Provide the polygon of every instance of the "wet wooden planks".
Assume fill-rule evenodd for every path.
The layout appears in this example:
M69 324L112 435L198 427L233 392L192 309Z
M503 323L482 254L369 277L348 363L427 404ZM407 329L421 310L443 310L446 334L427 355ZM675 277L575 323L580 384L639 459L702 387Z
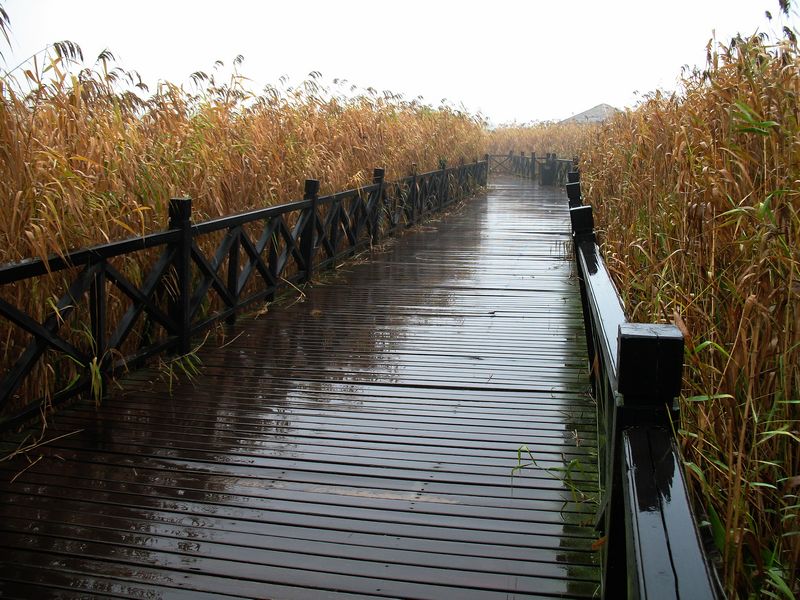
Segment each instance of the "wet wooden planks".
M152 371L135 372L99 410L80 404L58 414L47 437L63 436L29 455L41 460L20 474L28 464L24 459L2 462L0 595L4 597L257 598L495 598L592 597L598 586L591 501L574 501L596 485L596 434L594 408L587 396L586 360L579 295L566 254L568 214L563 192L518 179L496 178L486 196L391 243L369 261L345 265L326 282L256 318L242 319L225 346L202 349L203 373L193 382L168 382ZM527 444L535 464L512 476L520 445Z

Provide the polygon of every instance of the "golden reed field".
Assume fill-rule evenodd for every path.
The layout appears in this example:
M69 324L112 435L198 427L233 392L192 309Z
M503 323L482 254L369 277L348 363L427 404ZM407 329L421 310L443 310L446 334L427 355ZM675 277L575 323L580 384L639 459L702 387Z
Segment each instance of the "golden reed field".
M195 199L196 220L300 198L305 177L320 178L324 194L368 182L373 166L386 167L388 180L407 174L414 162L422 172L436 167L439 160L456 161L510 150L580 156L584 194L594 207L601 242L631 320L674 322L687 334L686 369L679 437L699 510L712 529L725 588L731 597L791 598L800 595L800 151L800 60L793 32L780 39L739 39L727 46L710 46L707 68L684 74L682 91L673 95L652 93L637 107L600 126L550 124L489 130L482 119L447 107L432 107L384 93L322 88L315 74L297 87L249 92L235 62L233 75L223 81L213 74L195 72L192 85L161 84L157 90L141 90L137 74L120 69L106 52L92 68L81 67L78 47L61 43L35 64L5 75L0 82L0 264L165 228L168 198L185 194ZM10 291L9 299L40 317L53 293L44 284ZM6 327L2 333L6 367L21 344Z
M167 199L176 196L192 196L197 220L302 198L302 183L307 177L320 179L322 194L370 183L373 167L384 166L388 180L407 175L415 162L420 172L436 169L440 158L454 164L462 158L473 162L484 150L484 132L481 119L445 107L433 108L369 90L345 96L322 89L313 77L292 89L270 89L259 95L247 91L238 73L222 83L202 72L195 73L193 90L164 82L145 100L136 88L138 76L113 66L111 54L103 54L94 68L71 71L68 58L80 52L74 46L55 46L43 68L13 74L0 80L0 143L5 150L0 161L0 263L47 254L166 227Z
M563 158L573 158L585 147L587 139L591 131L596 128L597 124L567 123L544 123L531 126L500 126L487 132L487 152L491 154L505 154L512 150L516 153L523 152L527 155L535 151L538 157L543 157L547 153L554 153Z

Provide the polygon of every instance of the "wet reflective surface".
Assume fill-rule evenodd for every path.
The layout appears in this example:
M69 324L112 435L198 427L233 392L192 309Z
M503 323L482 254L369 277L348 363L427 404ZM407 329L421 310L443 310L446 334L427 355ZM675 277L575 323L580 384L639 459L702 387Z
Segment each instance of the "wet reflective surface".
M657 597L662 590L670 590L672 597L711 600L719 596L712 587L710 575L696 529L684 480L681 474L679 454L668 430L653 426L628 427L622 434L624 469L623 487L626 509L626 526L633 551L628 561L638 574L635 582L641 597Z
M298 301L286 301L255 319L241 319L227 346L202 349L203 372L196 381L168 384L151 371L136 372L99 411L86 404L66 409L55 419L48 437L70 434L37 451L45 457L10 481L28 462L1 463L0 597L171 597L346 598L380 597L477 599L593 596L600 576L595 563L592 503L574 501L576 489L590 491L597 481L595 408L587 396L586 356L579 293L566 252L570 221L565 192L513 178L495 178L487 196L399 238L365 262L346 265ZM537 464L512 477L521 444L527 444ZM562 481L565 466L579 464L568 484Z

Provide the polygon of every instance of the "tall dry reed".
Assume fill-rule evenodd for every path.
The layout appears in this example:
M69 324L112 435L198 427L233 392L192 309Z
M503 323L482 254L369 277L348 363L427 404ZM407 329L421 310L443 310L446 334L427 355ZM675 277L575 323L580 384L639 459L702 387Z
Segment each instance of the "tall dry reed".
M654 93L635 110L620 115L595 132L584 149L582 165L584 190L594 209L606 257L625 299L628 316L637 321L675 321L687 337L685 384L680 432L687 469L699 501L711 525L719 552L725 588L730 597L790 598L800 594L800 256L800 59L794 33L786 30L786 37L775 44L762 36L736 40L729 46L709 47L708 68L684 75L684 92L671 96Z
M522 126L509 125L496 128L488 132L487 152L494 154L506 154L510 152L523 152L527 153L535 152L541 156L547 153L554 153L563 158L570 158L580 155L591 131L597 128L597 124L577 123L554 123L546 122L537 124Z

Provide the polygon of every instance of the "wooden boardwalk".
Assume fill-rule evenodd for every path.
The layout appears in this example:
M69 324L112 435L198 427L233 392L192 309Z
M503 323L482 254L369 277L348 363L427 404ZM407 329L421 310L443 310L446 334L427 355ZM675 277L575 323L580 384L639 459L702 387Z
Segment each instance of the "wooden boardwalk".
M488 193L442 219L401 236L369 261L343 266L330 281L307 290L303 301L285 301L257 318L241 319L227 346L202 349L203 374L194 381L169 385L147 370L136 373L97 411L87 403L64 410L55 418L47 437L70 434L30 454L44 458L20 474L29 463L20 459L0 463L0 597L263 598L307 599L385 597L463 600L593 596L598 587L592 502L574 502L578 490L591 491L596 481L595 407L587 395L586 353L579 293L567 254L569 218L564 191L536 186L523 179L494 177ZM528 445L537 464L512 477L521 444Z

